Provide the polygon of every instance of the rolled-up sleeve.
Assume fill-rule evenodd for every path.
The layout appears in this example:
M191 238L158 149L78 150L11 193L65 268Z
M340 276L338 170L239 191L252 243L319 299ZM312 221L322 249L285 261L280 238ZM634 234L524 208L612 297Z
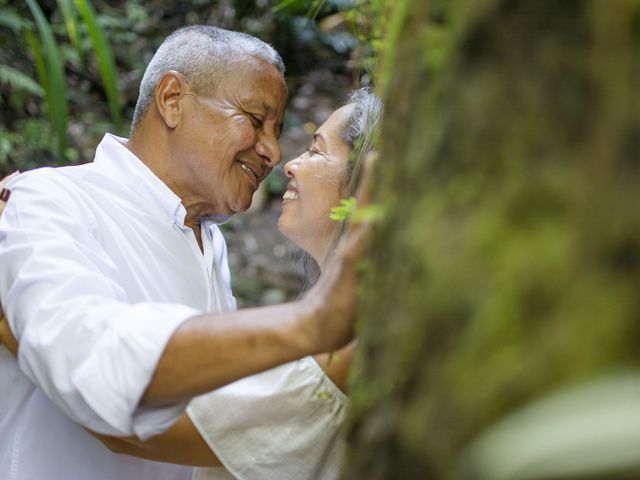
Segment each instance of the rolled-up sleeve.
M117 269L93 234L95 220L74 191L53 174L36 176L25 174L11 184L12 197L0 221L0 298L11 328L20 343L18 363L27 376L68 416L91 430L110 435L147 437L165 430L184 412L185 404L156 409L142 409L138 405L166 345L175 330L183 321L201 312L183 305L164 303L129 303L125 289L119 282Z

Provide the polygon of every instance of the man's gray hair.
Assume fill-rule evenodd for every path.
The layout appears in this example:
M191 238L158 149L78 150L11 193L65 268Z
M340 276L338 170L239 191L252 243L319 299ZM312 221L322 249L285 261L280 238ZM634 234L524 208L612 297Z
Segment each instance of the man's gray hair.
M211 26L195 25L182 28L170 34L160 46L149 63L142 79L132 122L131 133L133 134L155 98L155 90L161 78L167 71L174 70L182 74L197 94L212 95L220 80L233 71L234 64L248 56L259 58L274 66L284 75L284 64L276 50L268 44L248 34L226 30Z

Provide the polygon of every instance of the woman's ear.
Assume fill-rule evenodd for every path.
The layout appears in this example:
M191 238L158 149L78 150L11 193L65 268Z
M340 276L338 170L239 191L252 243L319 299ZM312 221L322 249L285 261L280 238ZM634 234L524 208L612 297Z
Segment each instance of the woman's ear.
M163 74L155 90L155 101L158 111L168 128L173 129L179 125L183 113L180 100L189 89L187 82L183 75L178 72L172 70Z

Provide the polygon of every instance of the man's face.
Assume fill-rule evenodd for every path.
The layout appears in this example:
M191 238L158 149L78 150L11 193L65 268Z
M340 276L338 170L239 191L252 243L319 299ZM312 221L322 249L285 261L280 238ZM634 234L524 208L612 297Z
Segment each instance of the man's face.
M250 206L253 194L261 182L282 159L278 139L281 131L287 97L287 89L283 77L275 67L259 59L248 57L237 65L218 85L213 97L206 97L192 93L185 96L183 119L173 138L171 157L185 183L182 199L187 209L195 209L199 215L221 214L226 215L244 211Z

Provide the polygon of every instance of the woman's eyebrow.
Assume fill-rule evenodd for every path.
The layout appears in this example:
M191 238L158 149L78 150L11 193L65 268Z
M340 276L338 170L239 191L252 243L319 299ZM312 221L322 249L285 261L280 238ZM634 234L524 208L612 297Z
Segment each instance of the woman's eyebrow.
M321 144L321 146L325 147L326 145L326 141L322 133L315 132L313 136L313 141Z

